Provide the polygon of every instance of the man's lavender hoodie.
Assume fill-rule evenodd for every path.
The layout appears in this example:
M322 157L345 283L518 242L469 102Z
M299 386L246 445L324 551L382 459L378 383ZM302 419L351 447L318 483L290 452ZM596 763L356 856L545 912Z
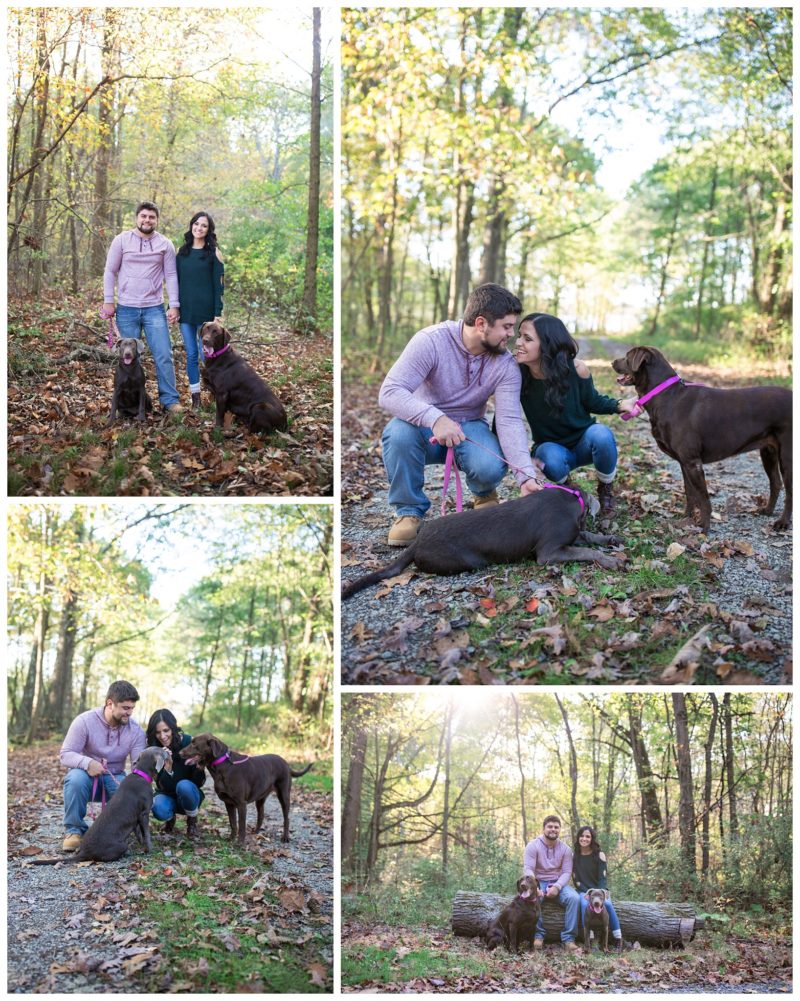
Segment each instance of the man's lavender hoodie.
M488 398L494 394L497 432L504 458L524 472L514 472L519 484L534 476L526 430L521 414L520 399L521 377L518 365L510 353L472 355L462 344L463 321L444 321L420 331L412 337L384 380L379 395L379 404L395 417L422 428L431 428L440 416L445 415L458 423L484 418Z
M112 241L107 257L104 274L104 302L113 305L115 283L118 287L117 300L119 305L141 308L163 305L164 294L163 287L166 282L170 307L178 308L180 304L175 251L171 242L155 230L150 237L143 237L135 229L121 233Z
M543 837L539 836L526 845L523 864L524 875L534 875L537 880L546 882L551 885L555 884L561 890L568 884L572 873L573 863L573 851L562 841L558 839L551 849Z
M103 707L87 711L77 716L70 726L61 748L60 757L61 764L66 767L88 770L90 761L106 760L108 771L115 775L124 772L126 756L130 755L131 763L135 762L146 746L146 735L140 726L130 719L127 724L112 728L105 720Z

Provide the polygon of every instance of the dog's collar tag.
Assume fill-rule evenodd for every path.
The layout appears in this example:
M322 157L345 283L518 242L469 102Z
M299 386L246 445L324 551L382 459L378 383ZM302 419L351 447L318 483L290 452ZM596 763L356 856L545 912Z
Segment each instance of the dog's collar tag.
M205 355L205 358L209 360L217 357L229 350L231 346L230 343L225 345L217 351L209 355Z
M582 496L579 490L576 490L559 484L551 483L547 483L542 485L544 489L558 489L571 494L578 499L582 509L585 509L585 504Z
M146 780L149 784L152 780L150 776L146 773L142 771L137 769L133 769L131 773L137 775Z

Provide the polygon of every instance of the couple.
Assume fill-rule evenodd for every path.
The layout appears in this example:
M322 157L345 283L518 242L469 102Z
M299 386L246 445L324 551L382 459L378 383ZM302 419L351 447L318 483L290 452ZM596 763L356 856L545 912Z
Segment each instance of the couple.
M222 315L223 263L217 244L214 222L208 212L198 212L191 219L182 245L176 254L171 242L156 230L160 213L154 202L142 201L135 210L136 226L113 239L107 257L104 275L104 302L100 315L107 320L116 315L116 324L122 338L139 338L143 330L155 362L160 403L170 413L181 413L168 324L178 321L186 350L186 363L192 410L200 409L199 333L200 325ZM165 312L163 300L165 283L170 308ZM117 303L115 308L115 286L117 291Z
M125 775L125 762L129 756L132 769L145 747L166 747L172 752L172 773L162 769L157 776L152 812L156 819L165 823L165 832L174 829L176 813L187 816L187 836L197 837L197 815L204 796L201 788L205 780L204 769L186 765L178 752L193 739L180 729L171 710L161 709L152 714L146 732L131 718L139 695L135 687L126 681L115 681L109 686L103 706L80 714L71 724L61 748L60 762L68 769L63 784L65 836L62 850L75 851L80 847L81 837L87 830L86 814L89 802L102 802L111 798Z
M565 949L575 952L579 910L584 925L588 901L586 894L591 889L607 889L607 860L598 843L594 829L589 824L579 828L572 851L565 842L560 840L561 822L557 815L549 815L543 821L542 834L526 845L523 860L523 873L536 879L542 896L556 899L565 910L564 927L560 936ZM618 950L622 948L622 934L619 919L608 894L605 905L608 915L613 947ZM534 949L540 950L544 947L545 929L540 915L535 932ZM571 879L575 889L569 885Z
M601 504L605 517L613 510L611 485L616 471L616 444L610 428L596 422L590 413L636 412L635 399L619 400L596 393L588 367L574 359L578 348L559 318L533 313L521 321L513 357L506 349L523 309L518 298L502 286L489 283L472 290L461 321L446 321L421 330L412 338L383 381L378 403L394 416L382 433L383 459L390 483L389 498L397 516L389 532L388 545L405 547L413 542L430 503L424 491L424 466L445 462L447 447L454 447L457 466L464 471L476 508L498 504L496 489L510 466L523 495L540 490L546 478L561 484L575 467L593 463L597 471ZM494 394L496 435L485 420L486 403ZM521 407L530 425L535 445L535 464L530 453Z

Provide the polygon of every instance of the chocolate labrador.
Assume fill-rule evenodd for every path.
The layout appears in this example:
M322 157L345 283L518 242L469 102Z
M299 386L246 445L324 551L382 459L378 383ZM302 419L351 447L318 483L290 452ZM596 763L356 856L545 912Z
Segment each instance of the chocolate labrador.
M773 386L724 389L691 385L676 380L643 404L650 418L652 434L660 449L680 464L686 495L686 515L708 532L712 512L702 465L757 449L769 480L769 498L758 513L773 514L783 481L785 496L783 512L773 526L777 530L788 529L792 508L792 394L789 389ZM634 385L641 397L677 375L662 353L653 347L642 346L633 348L612 363L621 385Z
M246 423L250 431L286 430L287 418L284 407L269 387L248 363L230 345L231 338L224 326L218 320L203 323L199 332L204 355L203 382L212 393L216 403L216 426L223 427L225 411L230 411Z
M608 890L595 888L584 893L588 904L583 917L583 929L585 952L591 952L591 936L593 932L602 952L608 952L609 915L605 905L606 900L610 898Z
M231 830L230 839L245 844L247 803L255 802L257 810L256 834L262 827L265 801L271 792L275 792L283 811L283 830L282 841L289 842L289 817L291 780L307 773L314 763L299 771L293 771L283 758L274 754L248 756L232 751L220 740L209 733L200 733L179 753L187 764L208 768L212 776L216 793L226 806Z
M609 570L617 569L622 562L617 558L573 543L580 542L596 545L622 545L622 541L614 536L594 534L584 530L587 502L597 507L597 501L581 491L550 488L508 501L498 506L452 514L422 524L416 539L398 559L381 570L359 577L342 588L342 599L349 598L368 586L398 574L413 562L420 571L442 575L451 575L483 568L495 563L511 563L534 557L539 564L573 561L594 562Z
M517 895L486 928L485 939L490 951L503 943L511 952L518 952L525 941L533 941L541 910L541 895L535 878L531 876L524 876L517 881Z
M149 818L153 800L152 782L158 772L165 767L170 771L171 753L167 748L147 747L135 762L132 772L124 778L104 809L82 837L80 846L74 854L67 858L39 859L32 860L33 865L71 864L89 860L103 862L115 861L126 853L129 836L132 832L147 853L151 848Z
M152 403L146 391L146 375L139 356L143 350L143 344L141 338L119 338L115 344L118 354L118 362L115 373L110 415L107 422L108 427L114 423L118 411L122 416L134 417L141 422L146 421L146 412L152 410Z

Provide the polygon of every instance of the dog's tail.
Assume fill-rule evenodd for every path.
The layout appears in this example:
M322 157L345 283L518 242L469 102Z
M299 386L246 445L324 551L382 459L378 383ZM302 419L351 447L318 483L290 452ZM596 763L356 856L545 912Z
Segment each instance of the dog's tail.
M285 409L277 398L271 393L271 400L257 402L250 408L249 421L249 430L254 431L262 430L269 431L276 429L282 431L287 431L288 421Z
M341 600L346 600L362 590L383 580L396 575L413 562L415 554L416 541L406 548L399 558L382 569L356 579L350 582L342 588Z
M291 776L295 778L299 777L305 774L312 768L314 763L313 762L308 765L301 771L295 771L290 768L289 769Z

